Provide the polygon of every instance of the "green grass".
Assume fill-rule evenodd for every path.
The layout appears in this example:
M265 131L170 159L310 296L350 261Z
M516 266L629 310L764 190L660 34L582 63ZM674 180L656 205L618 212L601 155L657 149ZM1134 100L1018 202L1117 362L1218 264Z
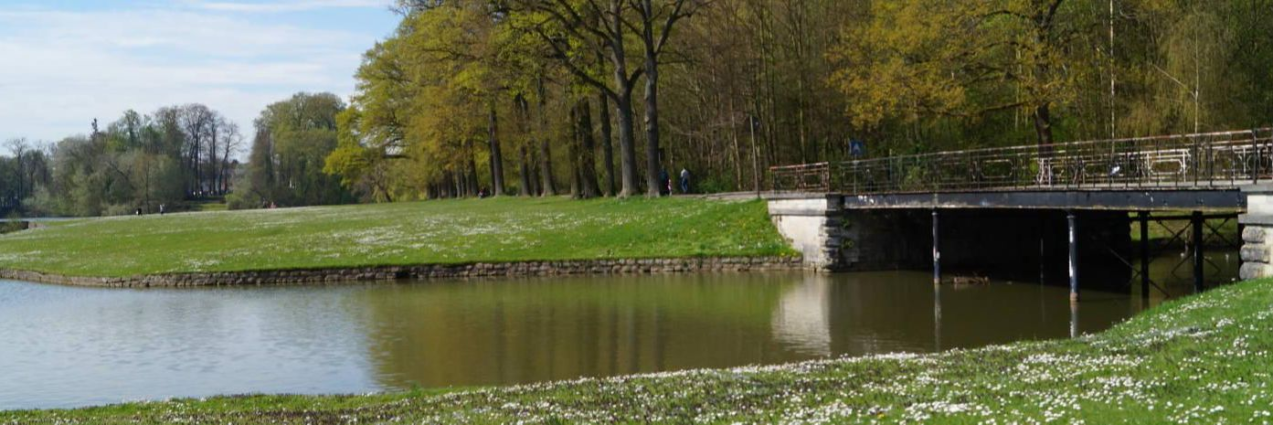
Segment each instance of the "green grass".
M925 355L888 355L725 370L704 370L495 388L462 389L359 396L248 396L129 404L74 410L0 412L0 423L116 424L205 423L266 424L431 423L631 423L654 422L681 423L1001 423L1265 423L1273 419L1273 355L1273 280L1238 284L1160 306L1105 332L1069 340L1029 342Z
M770 223L763 201L725 202L690 199L572 201L564 198L532 200L505 198L495 199L224 212L207 212L58 222L45 229L0 235L0 268L53 273L71 276L121 277L148 274L369 266L592 259L767 256L795 255Z
M215 200L211 201L208 201L196 203L190 206L192 211L201 212L213 212L228 211L228 204L223 200Z

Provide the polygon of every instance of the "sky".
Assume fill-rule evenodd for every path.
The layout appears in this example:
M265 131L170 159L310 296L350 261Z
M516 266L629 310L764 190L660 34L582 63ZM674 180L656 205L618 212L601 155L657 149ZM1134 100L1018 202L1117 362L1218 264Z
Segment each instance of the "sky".
M131 109L147 115L162 106L202 102L239 124L246 135L252 134L252 122L265 106L300 92L331 92L347 99L355 89L355 73L364 52L393 31L399 19L389 8L390 0L0 0L0 142L16 138L52 142L73 135L90 133L94 118L104 127Z

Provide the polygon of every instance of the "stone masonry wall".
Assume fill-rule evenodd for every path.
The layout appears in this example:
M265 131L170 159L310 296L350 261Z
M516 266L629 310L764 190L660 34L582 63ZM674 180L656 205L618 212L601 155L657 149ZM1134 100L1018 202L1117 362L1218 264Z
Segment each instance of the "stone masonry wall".
M1273 186L1267 185L1257 185L1244 189L1247 199L1247 214L1242 215L1239 221L1244 227L1242 234L1243 242L1241 253L1242 266L1240 272L1240 279L1247 280L1273 277Z
M736 272L794 270L802 268L802 260L798 257L742 257L738 258L711 258L539 261L506 263L480 263L445 265L392 266L347 268L165 274L115 278L77 277L26 271L0 270L0 279L6 279L65 285L103 287L180 287L303 284L371 281L448 279L585 275L627 275L714 272Z

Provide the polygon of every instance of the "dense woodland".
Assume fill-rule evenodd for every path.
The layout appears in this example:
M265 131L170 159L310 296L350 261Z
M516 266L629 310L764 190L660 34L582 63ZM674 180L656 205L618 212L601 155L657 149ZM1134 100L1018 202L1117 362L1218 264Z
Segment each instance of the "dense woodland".
M358 90L347 102L331 94L301 94L267 108L258 119L244 167L231 161L243 138L236 127L199 105L163 109L147 117L131 113L86 137L71 137L45 150L21 141L9 142L10 157L0 160L0 209L18 205L59 214L101 214L154 209L155 203L220 196L229 187L233 207L391 201L486 195L550 196L567 194L577 197L658 195L663 170L674 177L683 168L693 173L695 192L765 189L769 166L848 158L850 138L865 141L869 156L968 148L1264 127L1273 123L1273 0L482 0L401 0L396 5L403 19L392 35L369 49L357 74Z
M395 34L369 51L358 74L359 90L341 116L340 147L326 165L366 200L390 200L473 195L488 187L497 194L594 196L657 193L659 170L691 170L700 191L763 190L768 166L847 158L850 138L866 141L869 156L979 147L1251 128L1273 123L1273 2L1264 0L1181 1L1167 0L997 0L993 1L867 0L437 0L400 2L405 17Z

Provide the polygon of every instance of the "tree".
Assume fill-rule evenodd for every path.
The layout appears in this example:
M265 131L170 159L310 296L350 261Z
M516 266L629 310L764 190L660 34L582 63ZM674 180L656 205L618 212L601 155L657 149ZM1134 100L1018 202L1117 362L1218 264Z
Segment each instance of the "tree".
M622 188L618 196L625 197L638 193L638 186L632 94L644 69L629 67L626 41L629 22L627 16L633 8L623 0L593 1L545 0L513 0L514 12L526 15L518 23L523 30L536 34L553 52L552 58L578 79L600 91L614 102L619 127L620 155ZM592 49L604 52L612 72L613 88L594 72Z
M645 113L647 169L647 194L651 197L658 197L660 193L659 171L662 167L659 118L659 61L675 25L679 21L690 16L701 6L701 2L694 0L639 0L635 8L639 17L638 27L644 49L645 97Z
M1065 68L1079 64L1066 55L1085 29L1075 25L1076 9L1062 7L1074 3L1061 0L1018 0L930 2L918 0L872 3L870 25L846 28L842 38L845 42L834 48L832 54L845 65L834 77L842 92L850 98L850 112L857 124L868 127L877 126L892 118L913 121L932 116L974 118L1021 108L1029 110L1039 146L1047 146L1053 143L1054 106L1068 104L1076 87Z
M353 199L340 183L340 179L324 172L328 159L338 147L338 117L347 107L340 98L330 93L298 93L290 98L267 106L255 123L257 129L243 186L232 206L243 208L269 204L284 205L319 205L349 202Z

